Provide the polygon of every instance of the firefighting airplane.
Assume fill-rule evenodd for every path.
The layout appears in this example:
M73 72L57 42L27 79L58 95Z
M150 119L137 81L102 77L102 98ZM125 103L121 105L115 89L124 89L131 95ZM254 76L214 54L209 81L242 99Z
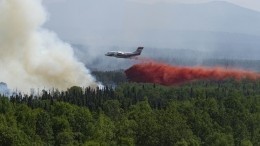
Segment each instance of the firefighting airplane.
M114 51L110 51L105 54L107 56L119 58L130 58L140 55L144 47L138 47L136 51L132 52L128 52Z

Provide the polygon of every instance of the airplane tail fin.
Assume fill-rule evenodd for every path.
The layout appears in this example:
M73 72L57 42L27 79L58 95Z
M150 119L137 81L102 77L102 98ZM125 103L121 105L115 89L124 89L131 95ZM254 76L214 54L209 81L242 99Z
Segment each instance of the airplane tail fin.
M144 47L138 47L136 51L133 53L139 54L140 55Z

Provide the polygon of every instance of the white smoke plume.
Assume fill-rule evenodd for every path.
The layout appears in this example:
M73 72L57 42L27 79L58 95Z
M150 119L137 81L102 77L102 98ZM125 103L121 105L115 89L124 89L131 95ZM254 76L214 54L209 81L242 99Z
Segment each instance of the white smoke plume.
M74 57L73 50L69 44L63 42L52 32L42 28L43 23L46 21L47 15L42 5L42 0L0 0L0 75L0 81L7 83L10 88L17 88L18 90L27 91L31 88L57 88L63 90L75 85L80 86L90 86L95 87L97 84L84 65L81 63Z

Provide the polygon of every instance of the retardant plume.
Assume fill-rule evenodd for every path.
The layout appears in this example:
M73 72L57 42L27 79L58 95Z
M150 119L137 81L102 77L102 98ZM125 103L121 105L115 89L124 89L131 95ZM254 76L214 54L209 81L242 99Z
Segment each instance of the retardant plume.
M0 81L6 82L11 89L17 88L19 90L28 91L32 88L54 88L65 89L73 85L84 86L96 86L95 81L83 64L81 63L74 57L73 50L69 44L65 43L58 38L55 33L42 28L42 26L46 19L46 13L42 5L42 0L0 0L0 69L1 67L0 76Z
M260 78L260 75L256 73L248 71L238 70L232 69L234 70L229 70L222 68L215 68L193 67L178 67L165 64L161 63L151 62L153 63L143 63L134 65L125 71L127 78L135 82L151 83L155 83L165 85L173 85L190 81L197 80L207 79L216 80L222 80L230 78L234 78L234 79L238 80L246 78L253 80Z

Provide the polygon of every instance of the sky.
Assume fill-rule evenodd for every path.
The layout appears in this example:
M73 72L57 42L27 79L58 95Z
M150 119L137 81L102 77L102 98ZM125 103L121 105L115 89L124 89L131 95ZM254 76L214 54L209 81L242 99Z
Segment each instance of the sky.
M73 44L82 45L86 48L93 48L81 54L91 54L90 57L100 56L101 53L111 50L117 50L128 51L132 48L141 45L148 47L160 48L183 49L181 48L208 51L206 55L217 52L229 49L229 53L222 54L234 54L234 49L241 56L245 56L244 53L251 52L258 52L246 55L252 58L252 54L258 54L260 40L260 0L223 0L216 3L209 3L217 0L42 0L49 14L48 21L43 26L56 32L61 39ZM253 57L258 59L260 55ZM244 51L249 49L253 51ZM98 49L100 51L93 51ZM85 55L83 58L87 58Z
M250 32L254 32L254 29L248 22L257 20L258 18L246 21L247 16L238 16L241 9L237 8L231 10L232 6L228 5L229 8L227 8L223 11L208 9L204 6L195 8L194 7L188 8L184 7L186 11L178 10L183 8L183 7L174 7L174 4L178 3L190 3L194 4L199 3L205 3L215 1L213 0L109 0L111 1L103 0L44 0L47 9L50 17L45 25L59 34L63 39L77 42L85 42L89 44L93 42L103 42L104 45L109 44L119 44L119 42L123 42L120 46L125 43L128 44L135 43L129 41L133 40L145 33L144 31L163 29L166 30L172 29L179 30L183 29L188 30L188 29L204 31L218 31L225 26L227 28L220 31L237 32L239 31L231 31L234 29L241 31L238 33ZM227 1L244 7L244 6L256 9L258 5L260 13L260 1L254 0L225 0ZM226 25L230 19L235 19L236 16L237 24L248 23L238 28L238 25L233 27L234 24ZM244 22L240 23L238 19L243 19ZM254 15L249 14L249 17L254 17ZM193 14L194 10L199 14ZM198 23L198 17L202 18ZM215 18L217 14L220 19ZM198 12L203 9L203 13ZM212 13L211 15L207 15L207 13ZM194 26L190 24L194 22ZM247 28L247 30L242 30Z
M161 2L168 3L201 3L213 1L217 1L215 0L123 0L126 1L132 1L142 3L154 4L155 3L163 3ZM232 3L238 5L242 7L248 8L254 10L260 11L260 0L222 0L220 1L224 1ZM50 3L63 2L68 1L70 0L44 0L45 2ZM82 0L78 0L81 1L83 1ZM97 1L99 0L94 0ZM87 0L84 0L85 1Z

